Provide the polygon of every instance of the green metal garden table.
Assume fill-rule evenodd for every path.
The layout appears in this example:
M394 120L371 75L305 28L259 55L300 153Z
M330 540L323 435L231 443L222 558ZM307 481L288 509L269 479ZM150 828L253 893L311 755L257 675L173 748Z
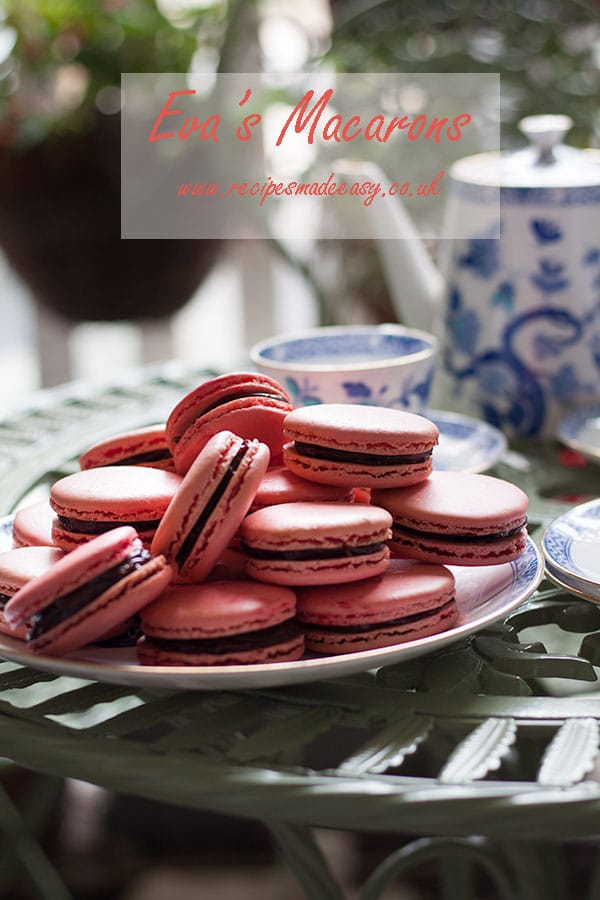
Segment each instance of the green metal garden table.
M594 837L600 833L600 770L597 766L600 707L596 665L600 666L600 608L545 582L533 597L504 620L465 640L417 660L341 679L262 690L225 692L146 690L55 675L0 661L0 753L7 760L46 775L48 804L64 777L78 778L124 793L265 822L310 899L331 900L344 896L312 836L312 827L398 834L398 849L370 874L362 889L362 900L378 900L398 874L425 861L440 863L442 896L460 900L471 895L470 869L483 868L502 900L556 900L569 896L561 841ZM211 372L184 370L175 364L139 373L115 387L70 386L34 397L29 406L0 423L0 510L8 513L28 491L69 471L74 456L93 441L116 430L161 420L187 390ZM600 467L562 465L555 445L516 447L493 471L522 485L530 494L532 535L567 507L554 496L600 495ZM0 791L0 879L13 865L22 865L42 898L64 900L70 896L32 835L44 807L20 811ZM587 897L600 899L600 868L590 873Z

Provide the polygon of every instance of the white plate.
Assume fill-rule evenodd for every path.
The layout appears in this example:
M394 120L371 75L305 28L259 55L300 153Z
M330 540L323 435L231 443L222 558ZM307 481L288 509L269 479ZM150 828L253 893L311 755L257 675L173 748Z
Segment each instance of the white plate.
M596 404L580 408L568 414L560 423L557 430L557 435L563 443L569 447L578 451L592 460L600 462L600 404Z
M546 559L546 564L545 571L548 578L558 586L580 598L592 601L596 603L600 603L600 586L596 588L575 578L569 576L563 572L559 572L552 567Z
M473 633L493 622L503 618L534 592L543 577L543 561L533 542L529 538L526 549L517 561L497 566L477 567L452 567L457 587L456 595L460 614L459 624L445 632L387 648L352 653L341 656L313 658L294 662L238 666L188 667L142 666L137 663L134 648L102 648L90 645L66 657L56 658L35 654L22 642L0 634L0 656L12 661L57 674L144 688L217 690L228 689L232 690L266 688L345 676L391 664L403 662L441 648ZM11 525L4 520L0 525L0 549L7 549Z
M435 470L448 471L464 471L477 473L482 472L494 465L506 449L507 443L505 436L497 428L483 421L453 412L436 410L428 410L423 414L436 424L440 432L439 443L433 451L433 466Z
M600 499L595 499L574 507L551 522L544 533L542 547L549 574L555 576L563 582L563 586L571 586L589 594L595 599L600 599Z

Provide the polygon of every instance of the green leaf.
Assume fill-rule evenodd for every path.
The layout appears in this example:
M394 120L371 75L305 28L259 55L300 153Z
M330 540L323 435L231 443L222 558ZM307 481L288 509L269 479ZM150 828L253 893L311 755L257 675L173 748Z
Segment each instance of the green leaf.
M515 741L517 729L515 721L511 718L489 718L466 737L453 751L439 775L438 780L443 783L461 784L483 778L489 772L497 769Z
M537 776L538 783L545 786L565 786L575 784L583 779L586 774L593 768L598 749L599 727L597 720L590 718L575 718L566 721L560 728L545 752Z
M367 773L381 773L392 767L400 766L406 756L415 752L420 744L426 739L431 729L433 722L432 717L412 715L390 725L370 738L338 767L338 774L355 776Z

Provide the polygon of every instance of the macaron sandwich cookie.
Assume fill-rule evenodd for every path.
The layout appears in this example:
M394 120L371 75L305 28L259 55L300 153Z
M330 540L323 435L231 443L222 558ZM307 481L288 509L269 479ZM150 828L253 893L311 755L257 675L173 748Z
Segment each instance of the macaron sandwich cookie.
M181 478L174 473L153 468L134 466L110 466L84 470L58 480L51 488L50 504L57 515L52 532L54 543L66 552L104 532L125 525L134 526L144 543L148 548L159 523L181 482Z
M373 492L373 501L389 510L393 517L393 537L390 547L398 556L439 563L474 566L500 564L516 559L525 550L527 496L520 488L499 478L478 474L436 471L423 483L406 489Z
M6 551L0 554L0 632L24 639L27 633L27 626L23 624L14 629L6 621L4 617L4 608L14 595L30 581L45 573L65 555L60 549L43 546L28 546Z
M142 664L180 666L185 665L212 666L258 664L298 660L304 653L304 634L294 619L296 600L294 592L288 588L246 581L215 581L199 585L174 586L142 612L142 630L144 635L137 644L138 658Z
M290 502L341 501L350 502L353 498L353 489L340 485L327 485L309 481L294 474L285 467L280 466L271 468L267 471L260 484L252 505L251 511L267 506Z
M152 552L164 554L177 574L177 580L198 582L206 578L233 537L247 512L268 466L270 456L268 447L257 440L245 439L225 430L212 437L192 464L159 525L152 543Z
M367 488L380 487L387 488L411 485L425 479L432 472L432 451L437 442L439 433L436 425L424 417L395 409L348 404L324 404L295 410L285 418L283 458L285 465L297 475L316 482Z
M228 430L244 438L259 440L267 445L273 457L281 457L283 419L292 409L291 399L282 386L270 377L254 373L232 373L215 378L203 383L183 398L172 411L166 423L166 433L168 444L173 455L177 472L185 474L202 448L212 436L221 431Z
M346 582L378 575L387 569L389 558L389 549L386 543L390 536L391 516L383 509L364 504L333 502L298 502L266 507L247 516L240 530L242 548L248 557L245 571L253 578L274 584L293 585L328 584Z
M335 585L327 587L304 587L297 590L298 604L297 617L305 632L307 650L322 654L340 654L375 649L419 639L445 630L456 624L459 614L455 599L455 582L451 571L441 565L420 563L412 560L392 560L386 574L349 585Z
M13 547L43 546L54 546L52 532L56 517L47 499L20 508L15 514L12 529Z
M101 535L58 560L47 572L30 581L14 595L5 608L5 618L12 627L29 623L28 644L34 651L51 655L61 655L81 647L103 636L120 623L124 622L157 597L170 581L172 572L163 557L154 557L144 548L133 527L122 527Z
M95 444L82 454L79 461L81 470L103 466L129 465L144 466L174 471L174 462L166 441L164 425L157 425L135 430L114 436Z

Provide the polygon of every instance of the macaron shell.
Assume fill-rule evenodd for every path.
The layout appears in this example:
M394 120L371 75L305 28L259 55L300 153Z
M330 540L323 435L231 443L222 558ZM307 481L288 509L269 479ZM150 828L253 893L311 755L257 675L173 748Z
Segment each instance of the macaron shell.
M252 505L251 512L266 506L277 505L281 503L298 502L316 502L339 501L350 502L353 498L353 490L345 486L326 485L313 482L295 475L287 468L281 466L270 468L267 472L261 482Z
M312 628L306 635L306 649L319 654L335 655L377 649L423 638L447 630L455 625L459 618L458 608L454 602L449 602L442 610L426 615L413 623L387 626L374 626L372 631L358 634L354 633L333 633Z
M32 579L38 577L47 571L64 556L63 552L57 548L53 548L46 546L24 546L0 554L0 593L11 597ZM4 616L4 610L0 608L0 632L22 640L26 638L28 630L27 624L13 626L8 623Z
M230 431L242 438L259 440L268 447L271 455L275 459L280 458L283 439L283 422L288 409L280 404L267 398L250 398L243 400L236 400L212 410L188 428L176 446L174 453L176 471L183 475L187 472L198 455L211 438L222 431Z
M267 664L296 661L304 655L305 644L304 635L298 634L288 640L261 649L232 651L221 654L196 654L184 653L158 648L142 637L138 643L137 648L138 659L143 665L162 666L227 666L238 665Z
M376 624L407 616L426 614L455 597L455 580L451 571L442 565L420 563L412 560L391 561L387 574L380 577L341 587L327 587L300 588L297 592L297 620L317 625L324 625L337 627Z
M27 583L9 603L6 608L6 617L11 623L20 624L29 620L33 614L47 607L56 599L81 587L102 573L117 565L129 557L140 545L137 534L133 528L126 526L106 533L83 545L72 553L63 556L45 573Z
M80 469L85 469L122 464L122 461L134 457L164 452L168 455L163 459L131 463L139 466L156 468L168 471L174 471L174 462L166 441L164 424L135 430L117 435L95 444L80 456Z
M51 489L50 504L57 514L65 517L96 521L112 521L131 522L160 519L181 483L181 477L173 473L150 467L128 466L109 466L84 470L65 477L55 482Z
M291 399L280 383L268 376L256 373L239 372L226 374L206 381L190 392L175 406L168 418L165 428L167 441L173 454L178 442L184 433L196 420L199 416L203 416L211 407L260 393L271 394L276 397L281 397L283 404L291 406Z
M345 557L323 560L303 561L247 559L246 572L251 578L273 584L296 586L311 585L341 584L381 574L387 570L390 557L389 547L385 546L376 552L355 557Z
M164 558L160 556L154 558L115 584L89 604L49 631L28 644L36 652L45 653L49 655L63 655L104 637L111 630L137 613L145 606L153 601L169 584L171 577L171 571Z
M214 436L194 462L163 518L152 543L152 552L165 554L180 579L199 582L207 576L234 536L249 508L269 462L269 448L257 441L248 441L246 452L214 508L183 565L178 564L176 558L190 531L212 500L214 493L230 472L230 465L242 445L242 439L227 431Z
M224 580L195 585L172 587L143 611L141 619L143 632L152 636L167 639L210 639L265 629L292 618L296 610L296 597L293 591L287 588L241 580Z
M24 507L16 511L13 522L12 535L14 547L53 546L52 528L56 517L47 500L43 500Z
M84 545L98 537L98 533L73 532L63 529L56 518L52 525L52 543L66 553L70 553L77 548ZM150 550L156 529L149 531L136 531L141 541L144 548ZM133 522L131 527L135 526L135 522Z
M354 404L323 404L296 409L287 416L284 426L285 441L300 441L334 449L379 454L418 453L431 449L437 443L439 432L436 425L425 417L404 411L383 407Z
M526 528L521 528L517 534L502 540L495 539L485 543L474 543L446 540L442 542L432 537L418 537L408 534L401 537L396 533L390 544L390 549L393 556L401 558L407 558L449 565L476 566L502 564L516 559L525 551L527 536Z
M247 516L242 525L240 532L243 541L254 549L280 552L311 549L341 548L345 545L354 546L383 542L390 538L391 515L382 508L365 504L334 502L307 503L299 502L265 507Z
M521 524L527 510L528 497L520 488L502 479L482 474L436 471L422 484L405 490L373 492L371 501L389 510L397 523L427 531L435 531L445 535L470 533L483 535L513 528Z
M402 464L396 463L380 466L371 466L359 463L332 461L310 458L297 453L293 441L283 444L283 462L290 471L302 478L324 484L366 488L394 488L408 486L419 483L426 479L432 472L432 456L428 457L419 462Z
M380 648L416 639L445 630L457 623L459 615L455 600L455 583L453 574L443 566L405 560L391 562L387 574L345 587L315 588L299 588L298 593L298 621L311 624L306 630L307 648L315 652L336 654ZM349 629L365 626L370 630L358 632ZM327 627L339 629L331 632Z
M0 594L14 594L30 581L46 573L65 556L60 549L47 546L29 546L9 550L0 554Z

